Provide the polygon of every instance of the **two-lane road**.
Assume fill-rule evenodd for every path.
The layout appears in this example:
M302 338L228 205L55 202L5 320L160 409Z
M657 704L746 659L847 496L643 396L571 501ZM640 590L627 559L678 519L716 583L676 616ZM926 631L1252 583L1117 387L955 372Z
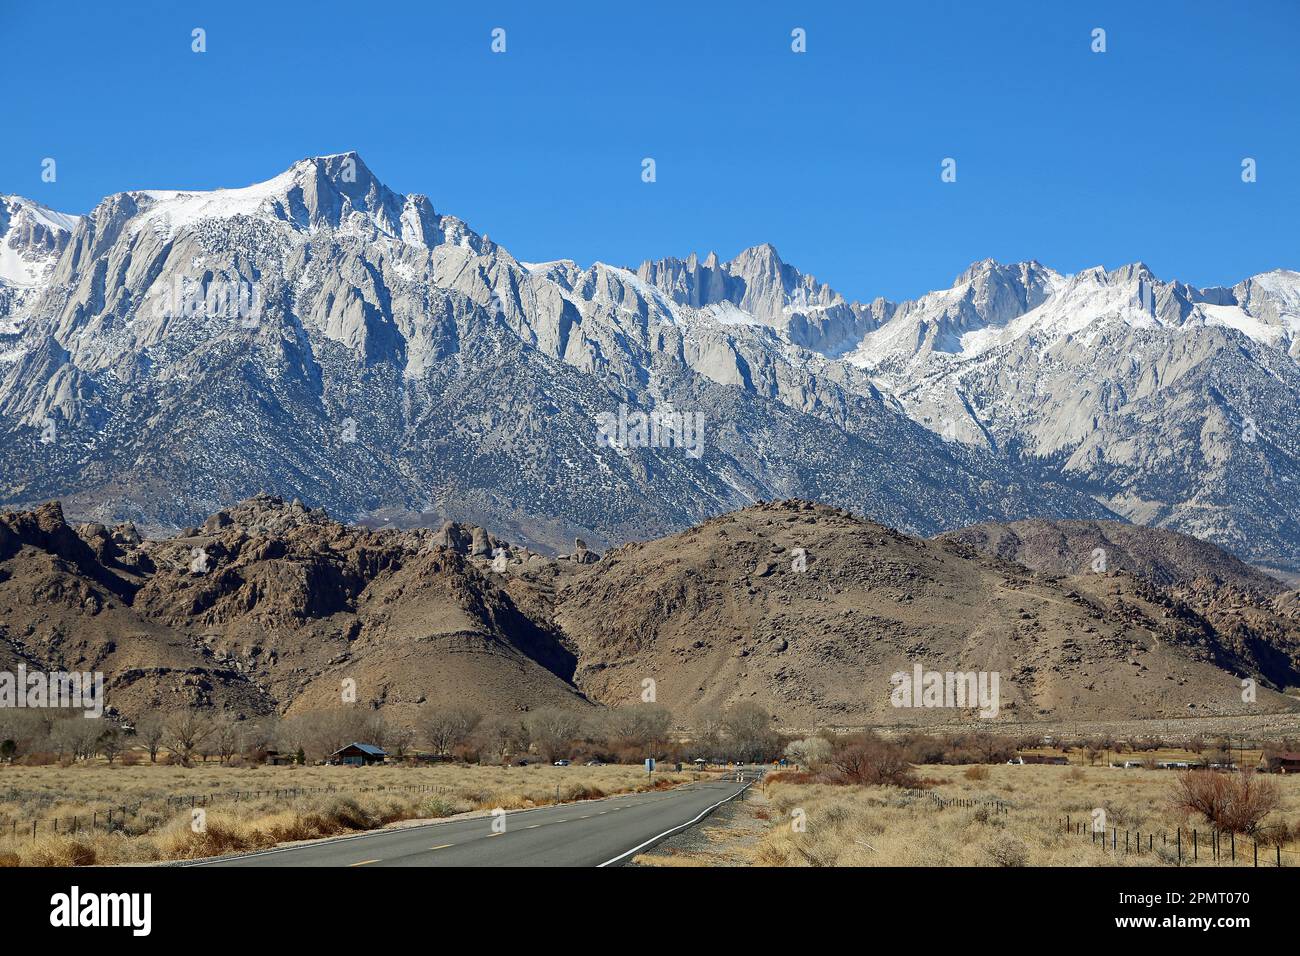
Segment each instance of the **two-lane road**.
M190 865L299 867L304 866L606 866L626 863L635 853L705 818L712 810L742 793L755 780L752 771L738 783L735 776L668 789L506 813L381 831L223 859L196 862Z

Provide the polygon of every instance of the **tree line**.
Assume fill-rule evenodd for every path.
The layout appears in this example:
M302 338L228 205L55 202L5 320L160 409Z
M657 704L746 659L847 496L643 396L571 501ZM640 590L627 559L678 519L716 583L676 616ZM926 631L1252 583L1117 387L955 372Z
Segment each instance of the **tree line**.
M299 763L319 762L354 741L376 745L398 760L418 754L479 763L502 763L530 757L551 762L558 759L612 763L640 762L647 757L669 762L703 758L709 761L766 760L778 754L784 741L772 728L770 715L758 705L741 703L704 716L688 743L673 731L675 718L669 709L653 703L606 709L539 708L512 715L486 715L464 704L422 708L412 723L399 723L364 705L346 705L283 716L243 717L193 708L147 713L133 721L84 717L80 711L45 710L0 710L0 761L32 763L66 762L101 757L111 763L120 760L159 762L261 762L272 752Z

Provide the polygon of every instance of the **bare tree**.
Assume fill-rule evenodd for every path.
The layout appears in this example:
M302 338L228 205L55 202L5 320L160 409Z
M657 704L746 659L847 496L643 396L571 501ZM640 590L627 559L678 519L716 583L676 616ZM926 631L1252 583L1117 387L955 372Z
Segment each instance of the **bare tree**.
M576 711L553 707L539 709L529 713L524 722L533 744L541 755L548 761L554 760L570 747L581 726L581 719Z
M852 740L836 750L831 759L831 764L846 782L868 785L888 785L908 787L918 786L903 748L885 741L872 734L867 734Z
M92 756L97 752L97 741L107 722L100 718L88 718L79 715L63 717L55 720L50 728L49 743L61 759L66 755L71 756L74 760Z
M418 720L421 730L434 753L444 755L468 741L471 735L481 722L482 716L479 712L469 706L457 705L457 706L433 708L422 712Z
M771 727L771 716L765 709L755 703L743 702L729 707L723 714L722 721L725 738L733 756L743 760L759 760L770 756L776 746L776 736Z
M115 725L111 725L99 734L96 745L99 753L106 758L110 766L126 746L121 730Z
M644 750L656 750L666 744L672 724L672 714L666 707L656 704L647 703L615 708L604 714L605 733L611 746L632 748Z
M710 759L721 756L721 742L723 726L722 712L715 709L708 709L697 713L694 724L695 731L691 740L698 755Z
M1014 753L1014 743L1007 738L989 733L977 733L972 736L971 744L984 763L999 763L1010 758Z
M8 754L6 758L11 763L15 756L37 749L48 742L52 720L47 712L40 710L0 708L0 742L7 742L13 745L5 748Z
M403 758L412 747L416 738L416 734L414 730L403 725L398 725L391 728L387 733L387 742L386 747L390 753L399 758Z
M72 722L77 718L63 718L54 722L50 728L47 741L47 745L57 756L60 761L69 755L76 756L77 738L77 726Z
M163 738L167 748L187 765L191 762L192 755L208 738L213 731L213 724L206 715L194 708L182 708L170 714L165 720Z
M785 747L785 756L794 763L806 769L813 770L823 765L831 758L833 750L831 743L823 737L812 737L794 741Z
M147 750L151 763L156 763L157 757L166 733L165 722L162 716L154 712L142 716L135 724L135 734L137 739Z
M528 731L521 721L502 717L497 717L482 723L475 734L483 753L490 754L497 759L503 758L507 753L516 752L527 749L529 738Z
M273 749L278 738L279 724L278 718L271 716L245 721L242 728L240 750L241 754L251 759L262 760L267 750Z
M223 714L214 719L208 745L218 757L221 763L226 764L241 748L243 726L230 715Z

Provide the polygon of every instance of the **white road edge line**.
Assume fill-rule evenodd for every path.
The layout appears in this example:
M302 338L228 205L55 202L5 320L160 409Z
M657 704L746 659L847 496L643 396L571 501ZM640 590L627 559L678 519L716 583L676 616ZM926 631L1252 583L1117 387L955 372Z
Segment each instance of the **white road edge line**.
M606 867L679 830L692 825L703 818L721 805L734 799L742 794L753 785L753 780L735 793L724 799L708 807L691 820L671 828L658 835L619 855L598 865L597 869Z
M404 827L383 827L345 836L316 839L294 846L275 847L264 850L188 861L161 861L177 867L188 867L216 865L234 860L298 851L333 843L341 843L429 828L449 826L489 819L490 814L481 814L453 820L444 820ZM618 800L636 795L635 791L589 800L568 801L519 810L507 811L507 816L512 816L576 806L584 804ZM677 787L686 787L697 781L681 783Z
M459 823L471 823L490 819L491 813L481 813L476 816L457 819L440 819L431 823L418 823L414 826L385 826L345 836L328 836L289 847L273 847L269 849L258 849L250 853L237 853L233 855L206 857L199 860L159 861L180 868L184 866L216 866L232 860L244 860L257 856L269 856L273 853L291 853L300 849L309 849L331 843L349 843L353 840L363 840L375 836L389 836L409 831L424 830L437 826L455 826ZM506 810L506 816L511 817L526 813L538 813L544 810L557 810L566 806L579 806L586 803L597 804L605 800L620 800L634 794L629 792L600 797L594 800L568 800L561 804L547 804L540 806L530 806L525 810ZM680 787L689 787L690 783L681 783Z

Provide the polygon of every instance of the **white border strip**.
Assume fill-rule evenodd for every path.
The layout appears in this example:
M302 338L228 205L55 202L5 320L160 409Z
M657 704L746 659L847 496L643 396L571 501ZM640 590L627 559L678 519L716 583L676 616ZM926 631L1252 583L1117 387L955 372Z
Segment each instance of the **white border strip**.
M625 852L603 863L599 864L597 868L607 867L679 830L686 828L698 822L721 805L734 799L742 794L754 784L753 780L735 793L720 801L706 808L698 815L685 823L677 825Z

